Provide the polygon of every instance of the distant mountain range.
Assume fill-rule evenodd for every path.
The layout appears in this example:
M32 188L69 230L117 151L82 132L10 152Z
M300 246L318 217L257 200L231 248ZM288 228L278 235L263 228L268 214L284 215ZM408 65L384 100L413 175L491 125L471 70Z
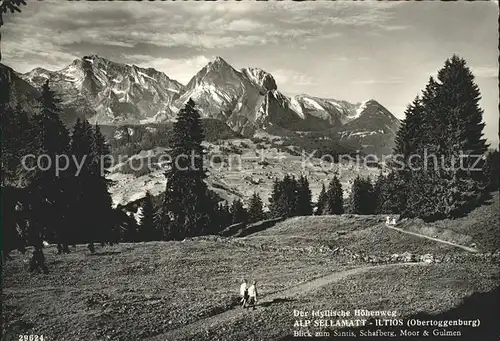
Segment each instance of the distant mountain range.
M334 131L340 141L357 148L379 151L391 149L393 140L400 123L388 110L374 99L354 104L341 100L320 98L303 94L292 97L286 96L279 91L273 75L257 68L235 69L220 57L216 57L200 70L185 86L161 72L151 68L145 68L113 62L93 54L76 60L61 70L51 71L41 68L36 68L25 74L18 73L4 65L0 64L0 80L17 89L17 100L34 101L39 95L38 89L48 78L52 88L58 93L65 111L63 122L70 125L80 116L100 124L113 125L158 123L175 120L176 114L190 97L194 100L203 117L221 120L237 133L248 136L266 132L272 135L279 135L285 132L309 132Z

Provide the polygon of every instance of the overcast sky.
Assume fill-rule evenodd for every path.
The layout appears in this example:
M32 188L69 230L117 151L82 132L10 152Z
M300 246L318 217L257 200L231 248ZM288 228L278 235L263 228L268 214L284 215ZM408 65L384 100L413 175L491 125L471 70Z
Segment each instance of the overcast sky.
M23 73L39 66L52 70L60 69L83 55L97 54L115 61L156 68L184 84L214 56L220 56L236 68L251 66L259 67L273 74L281 91L290 95L301 93L356 102L372 98L377 100L401 119L406 106L425 85L428 80L454 52L466 59L474 74L483 96L481 104L485 111L486 135L490 142L498 144L498 2L325 2L199 2L74 2L45 0L28 2L21 13L5 15L2 30L2 62Z

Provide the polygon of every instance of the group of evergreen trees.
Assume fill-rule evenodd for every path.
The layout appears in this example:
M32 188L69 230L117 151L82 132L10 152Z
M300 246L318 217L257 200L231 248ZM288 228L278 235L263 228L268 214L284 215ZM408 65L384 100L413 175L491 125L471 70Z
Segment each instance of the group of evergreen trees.
M100 164L109 151L97 125L93 127L86 121L77 121L71 135L62 123L60 117L61 111L60 102L47 82L41 87L41 97L34 115L30 117L14 98L20 95L11 90L2 96L0 106L2 125L2 216L7 218L3 221L3 235L6 240L15 241L12 245L35 246L33 267L43 267L43 258L42 245L44 240L58 244L58 252L69 252L69 245L80 243L89 243L89 249L94 250L94 242L111 242L117 240L114 228L110 196L108 192L108 183L102 170L106 165ZM81 166L77 173L76 159ZM9 103L18 103L14 108ZM14 247L8 247L4 252L7 252ZM59 163L60 169L55 166Z
M340 214L344 213L343 189L337 174L335 174L328 187L328 190L326 190L324 184L318 198L317 206L315 214L318 215L329 214L327 215Z
M285 175L282 180L276 179L273 184L273 191L269 199L270 205L270 216L274 218L277 217L289 217L307 215L312 215L313 211L313 207L311 199L311 193L308 180L305 176L301 176L297 181L294 176Z
M410 104L405 112L406 116L397 134L394 158L391 163L391 173L380 180L379 189L385 199L384 208L388 211L399 213L404 217L418 217L428 220L457 217L463 215L482 202L485 193L490 187L482 158L488 147L483 136L482 110L479 106L480 93L473 76L464 59L454 55L439 71L436 79L431 77L423 93Z

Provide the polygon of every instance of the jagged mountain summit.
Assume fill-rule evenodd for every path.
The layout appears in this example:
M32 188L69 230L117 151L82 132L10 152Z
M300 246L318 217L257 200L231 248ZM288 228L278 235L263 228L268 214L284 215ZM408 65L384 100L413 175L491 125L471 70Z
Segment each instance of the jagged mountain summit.
M183 85L176 81L171 79L163 73L151 68L145 68L113 62L95 55L91 55L75 60L68 66L58 71L50 71L40 68L36 68L20 77L38 87L49 78L52 87L61 97L64 106L72 115L83 117L103 124L142 123L153 120L155 116L170 105L179 95L183 90Z
M216 57L195 74L186 86L168 77L165 73L149 68L143 68L132 65L117 63L92 54L76 60L61 70L51 71L39 68L18 76L37 90L48 78L52 87L61 97L66 115L62 121L70 123L78 117L85 117L91 121L111 125L157 123L175 120L177 113L190 97L194 100L203 117L221 120L236 132L248 136L261 132L278 135L282 132L302 132L336 130L340 139L359 146L368 146L373 143L365 143L364 138L383 140L387 146L399 127L399 120L374 99L356 104L329 98L321 98L304 94L290 97L281 93L273 75L259 68L249 67L237 70L220 57Z

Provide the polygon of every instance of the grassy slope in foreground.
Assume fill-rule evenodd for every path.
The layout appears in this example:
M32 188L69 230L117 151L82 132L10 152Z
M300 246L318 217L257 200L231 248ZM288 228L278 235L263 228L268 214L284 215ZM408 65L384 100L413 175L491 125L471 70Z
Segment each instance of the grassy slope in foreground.
M396 310L399 318L412 316L417 313L425 312L431 314L443 313L461 304L461 302L474 292L490 292L497 284L499 265L475 263L458 264L454 263L404 266L370 270L347 278L341 281L327 285L308 295L291 297L266 307L260 307L248 314L245 319L232 320L197 332L179 339L183 341L222 340L243 340L247 341L268 340L299 340L293 337L293 331L302 329L293 327L296 318L292 315L295 309L304 311L321 310L350 310L358 309L377 310ZM477 306L475 312L469 312L469 318L478 318ZM486 328L491 329L498 322L490 320ZM332 340L350 340L353 338L332 337ZM474 331L468 330L469 340ZM311 331L319 331L319 328L310 328ZM376 340L387 340L383 337Z
M295 288L299 285L344 269L362 265L328 252L317 252L317 247L337 245L370 254L389 254L407 251L418 253L461 253L465 251L414 236L399 233L385 228L383 216L298 217L287 220L267 230L242 238L196 238L182 242L163 242L123 244L99 250L97 255L90 255L83 245L68 255L57 256L54 246L45 249L50 275L30 274L24 269L27 256L12 252L14 260L6 263L3 275L3 340L10 340L23 333L42 334L52 340L136 340L170 333L175 329L223 312L233 308L239 285L238 281L242 276L260 281L261 296ZM479 261L471 257L463 263L448 263L419 266L375 269L323 286L316 291L279 301L250 313L245 320L238 318L220 321L224 327L204 325L188 337L194 340L214 339L217 333L225 340L251 340L274 339L292 332L293 309L324 308L391 308L406 314L419 311L438 312L459 304L464 297L475 291L487 291L495 286L498 274L498 265ZM477 235L484 231L486 239L493 227L486 223L477 227ZM453 222L467 224L467 217Z

